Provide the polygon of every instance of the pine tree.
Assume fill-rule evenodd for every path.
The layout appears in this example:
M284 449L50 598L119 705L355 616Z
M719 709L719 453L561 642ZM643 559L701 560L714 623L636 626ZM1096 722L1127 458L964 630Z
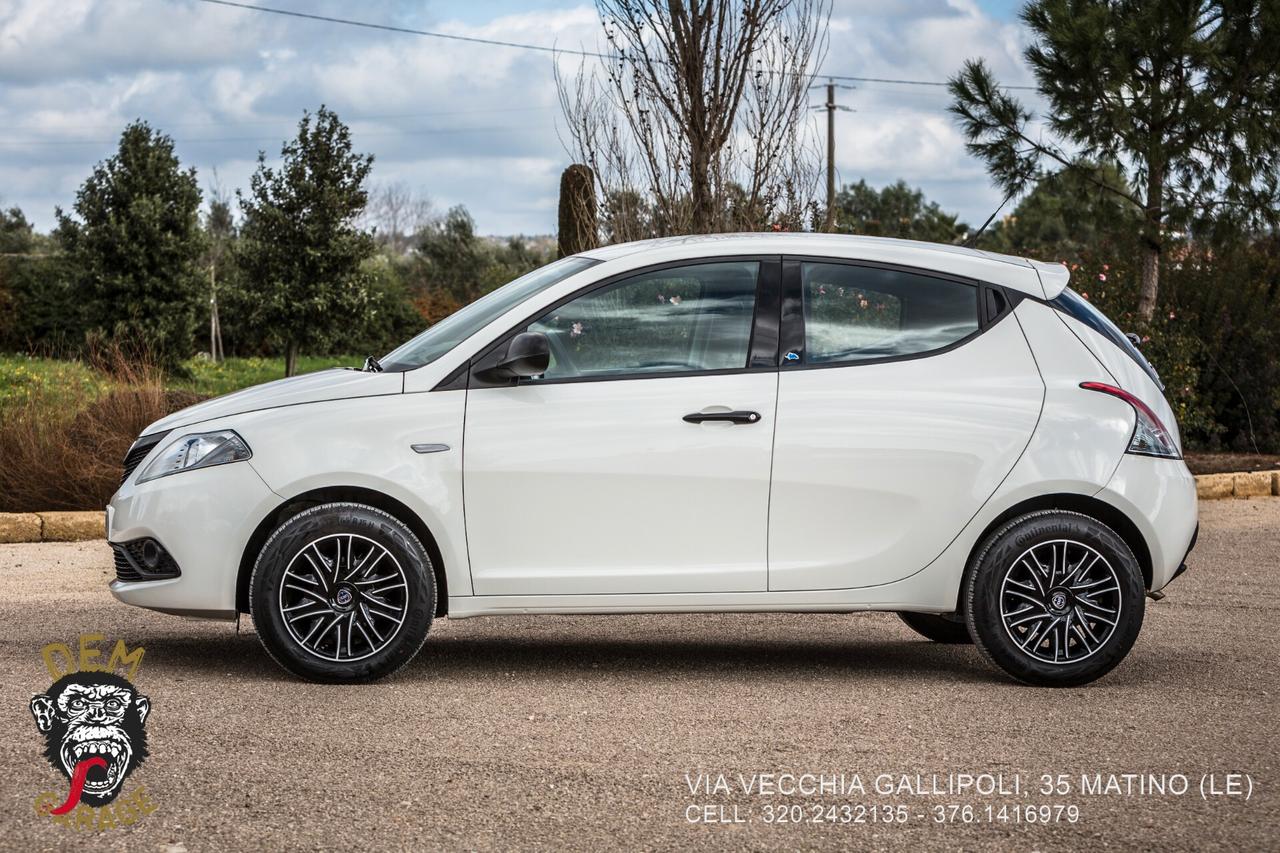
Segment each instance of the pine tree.
M360 265L376 251L375 239L356 224L368 200L365 183L374 158L353 152L349 130L333 112L322 106L314 116L305 112L296 138L283 144L280 167L268 167L265 154L260 152L249 195L238 192L243 215L237 257L253 325L284 346L287 377L295 374L298 352L333 346L346 332L359 326L368 301L368 283Z
M996 83L983 61L969 61L950 84L954 105L972 153L984 161L994 181L1012 197L1040 178L1045 164L1088 175L1097 163L1119 163L1124 181L1094 183L1126 201L1142 214L1140 237L1142 268L1139 315L1149 321L1158 299L1160 257L1169 233L1224 216L1247 224L1276 223L1280 184L1280 3L1262 0L1032 0L1020 14L1034 40L1024 54L1047 106L1043 129L1033 126L1034 115Z

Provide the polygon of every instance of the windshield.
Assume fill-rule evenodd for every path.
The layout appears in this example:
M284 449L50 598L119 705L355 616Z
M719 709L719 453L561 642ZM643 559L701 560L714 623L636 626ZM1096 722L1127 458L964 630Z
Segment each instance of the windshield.
M511 308L540 292L599 262L585 257L571 256L559 260L535 270L489 293L445 318L379 360L384 370L409 370L431 363Z

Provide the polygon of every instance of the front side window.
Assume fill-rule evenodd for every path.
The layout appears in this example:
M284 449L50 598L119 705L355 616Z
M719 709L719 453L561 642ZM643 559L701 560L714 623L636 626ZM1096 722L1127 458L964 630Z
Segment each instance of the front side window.
M803 263L802 268L802 293L805 329L805 362L812 364L852 362L917 355L946 347L972 335L979 327L978 286L903 271L830 263Z
M749 351L759 265L755 261L698 264L643 273L632 278L596 289L551 311L528 327L528 331L541 332L548 336L553 360L542 380L689 372L746 368Z
M596 260L579 256L570 256L537 269L489 293L443 319L383 358L381 363L384 370L409 370L431 363L495 319L522 302L581 271L597 264Z

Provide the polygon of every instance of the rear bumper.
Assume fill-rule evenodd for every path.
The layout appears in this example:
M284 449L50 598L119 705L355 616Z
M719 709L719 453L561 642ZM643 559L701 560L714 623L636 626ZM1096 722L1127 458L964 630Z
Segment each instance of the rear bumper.
M1120 509L1137 526L1147 545L1151 559L1151 592L1159 591L1185 568L1185 559L1194 544L1198 529L1198 505L1194 478L1182 460L1161 459L1125 453L1110 482L1097 496Z
M1181 576L1188 568L1187 560L1198 539L1199 527L1198 522L1193 533L1191 541L1181 563L1174 573L1169 582L1171 582Z

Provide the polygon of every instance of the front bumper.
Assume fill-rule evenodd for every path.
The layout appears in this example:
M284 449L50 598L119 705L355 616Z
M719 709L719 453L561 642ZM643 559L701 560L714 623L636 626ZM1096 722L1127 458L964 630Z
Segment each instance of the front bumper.
M1152 565L1150 592L1158 592L1182 571L1198 530L1198 503L1194 478L1183 461L1125 454L1110 481L1097 497L1114 505L1136 524L1148 547Z
M236 618L236 584L242 554L257 524L282 500L270 490L247 461L189 471L140 484L125 482L107 507L107 537L110 543L122 543L149 537L161 542L181 569L181 575L170 579L130 582L117 579L110 584L111 593L122 602L159 611L208 618Z

